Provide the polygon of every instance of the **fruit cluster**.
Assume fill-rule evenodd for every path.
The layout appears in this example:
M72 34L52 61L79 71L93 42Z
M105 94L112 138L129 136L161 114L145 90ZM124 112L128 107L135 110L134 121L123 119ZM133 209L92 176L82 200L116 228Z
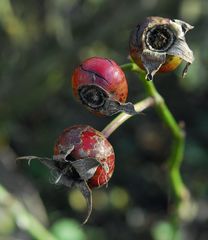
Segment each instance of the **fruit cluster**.
M88 213L84 222L87 222L92 210L92 198L91 189L95 187L99 187L107 184L113 173L115 165L115 154L112 146L104 134L87 125L75 125L64 130L57 139L54 149L54 153L52 158L42 158L34 156L26 156L18 158L20 159L38 159L45 165L56 173L56 178L54 182L70 187L78 187L85 198L88 206ZM194 60L192 52L189 48L185 40L185 33L194 27L185 22L178 20L171 20L166 18L156 17L149 17L141 24L136 26L131 35L129 43L130 57L140 68L146 72L146 78L151 81L156 72L166 72L174 70L184 59L187 63L182 75L185 75L188 67ZM120 67L111 59L100 57L92 57L82 62L74 71L72 78L72 86L74 97L91 112L98 116L110 116L120 112L124 112L129 115L134 115L138 113L131 102L126 102L128 93L128 84L124 73Z

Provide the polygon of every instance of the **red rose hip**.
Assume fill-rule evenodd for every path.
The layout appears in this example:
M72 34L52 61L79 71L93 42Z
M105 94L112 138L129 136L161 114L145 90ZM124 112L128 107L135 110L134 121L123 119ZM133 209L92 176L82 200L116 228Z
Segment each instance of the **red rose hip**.
M56 142L54 148L54 154L52 158L42 158L34 156L26 156L18 158L27 160L38 159L52 171L55 184L62 184L68 187L77 186L87 201L88 213L84 223L86 223L92 211L92 197L91 188L98 187L105 185L109 180L113 174L115 163L115 156L113 148L110 143L102 133L87 125L76 125L65 129L62 133L61 133Z
M70 161L72 165L78 173L78 175L80 170L81 172L79 177L79 181L83 177L88 178L84 176L85 173L81 171L83 171L86 166L88 168L88 164L90 165L89 168L91 167L90 162L93 166L93 160L94 162L94 171L92 175L92 168L91 171L92 177L88 179L83 179L87 181L88 185L92 188L101 186L107 183L111 177L114 169L115 154L112 146L102 133L89 126L85 125L75 125L64 130L63 132L59 137L55 145L54 150L54 159L58 158L64 154L65 161ZM75 164L78 159L80 166ZM80 165L83 163L83 166ZM88 169L85 169L87 171Z
M137 25L133 31L130 37L129 44L130 56L139 67L145 70L147 74L146 77L148 80L152 80L154 76L157 72L168 72L172 71L178 67L183 60L187 63L183 71L182 76L184 77L186 74L189 66L194 60L193 53L186 42L185 34L194 27L189 24L180 20L151 16L153 17L147 17L142 23Z
M93 57L86 60L78 67L75 70L72 77L72 83L73 93L75 97L79 101L92 112L98 115L105 115L109 116L121 111L125 111L127 113L132 115L136 113L134 107L132 103L125 103L127 98L128 92L128 86L126 78L124 73L122 70L113 60L105 58L97 57Z

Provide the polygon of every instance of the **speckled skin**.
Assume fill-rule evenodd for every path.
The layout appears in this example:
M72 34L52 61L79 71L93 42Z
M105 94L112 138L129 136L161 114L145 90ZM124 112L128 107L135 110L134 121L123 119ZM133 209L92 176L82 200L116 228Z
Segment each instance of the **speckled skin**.
M59 155L61 152L60 146L66 149L71 145L74 145L74 150L70 153L70 157L74 159L94 158L100 162L102 166L98 166L97 170L92 178L88 180L88 184L90 188L98 187L103 185L107 183L111 177L113 173L115 164L115 156L114 151L112 146L102 133L96 130L89 126L85 125L75 125L64 130L57 140L54 149L54 155Z
M80 86L85 85L94 84L103 88L108 94L110 98L118 101L124 103L126 100L128 93L128 87L125 75L121 68L112 60L105 58L97 57L93 57L86 60L78 67L75 70L72 77L72 86L74 95L79 101L80 99L78 89Z
M142 69L144 69L144 67L141 60L141 55L143 50L146 46L144 39L146 34L147 30L156 25L167 25L170 23L170 19L166 18L158 17L152 16L154 17L147 17L144 22L141 22L143 23L137 25L137 26L132 32L130 36L129 45L130 56L138 66ZM176 56L168 55L166 61L160 68L157 72L169 72L174 70L179 66L182 61L182 59L181 58Z

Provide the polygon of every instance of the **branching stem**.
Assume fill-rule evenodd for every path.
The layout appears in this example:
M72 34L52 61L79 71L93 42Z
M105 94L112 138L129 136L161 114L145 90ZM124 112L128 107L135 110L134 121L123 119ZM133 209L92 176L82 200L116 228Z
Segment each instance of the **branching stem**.
M171 133L173 138L170 155L167 161L168 167L168 175L170 180L171 188L175 198L176 202L176 207L179 207L179 204L183 201L189 200L190 195L188 190L183 182L180 172L180 168L184 157L185 133L184 129L178 124L161 95L158 92L153 82L154 81L146 81L144 72L134 63L128 63L121 66L122 70L130 70L136 72L139 76L139 77L143 84L146 91L147 95L155 100L155 104L154 106L160 118L165 124L169 129Z
M119 126L120 126L127 120L131 117L133 116L125 113L120 113L117 117L108 124L102 131L102 132L107 139ZM147 97L147 98L141 101L140 101L134 105L134 107L137 112L141 112L148 108L148 107L153 106L155 102L153 98L151 97Z

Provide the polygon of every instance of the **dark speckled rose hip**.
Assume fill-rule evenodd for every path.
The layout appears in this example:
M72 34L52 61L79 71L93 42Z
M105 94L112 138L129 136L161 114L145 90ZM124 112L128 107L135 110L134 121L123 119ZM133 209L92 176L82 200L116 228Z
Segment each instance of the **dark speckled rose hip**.
M78 188L86 199L88 209L88 213L84 223L86 223L92 211L92 196L91 189L93 188L102 186L108 183L113 173L115 165L115 156L113 148L110 143L102 133L87 125L76 125L65 129L62 133L61 133L56 142L54 148L54 154L52 158L44 158L33 156L24 156L17 159L26 159L30 161L33 159L37 159L49 168L53 174L55 184L62 184L70 188L74 186Z

